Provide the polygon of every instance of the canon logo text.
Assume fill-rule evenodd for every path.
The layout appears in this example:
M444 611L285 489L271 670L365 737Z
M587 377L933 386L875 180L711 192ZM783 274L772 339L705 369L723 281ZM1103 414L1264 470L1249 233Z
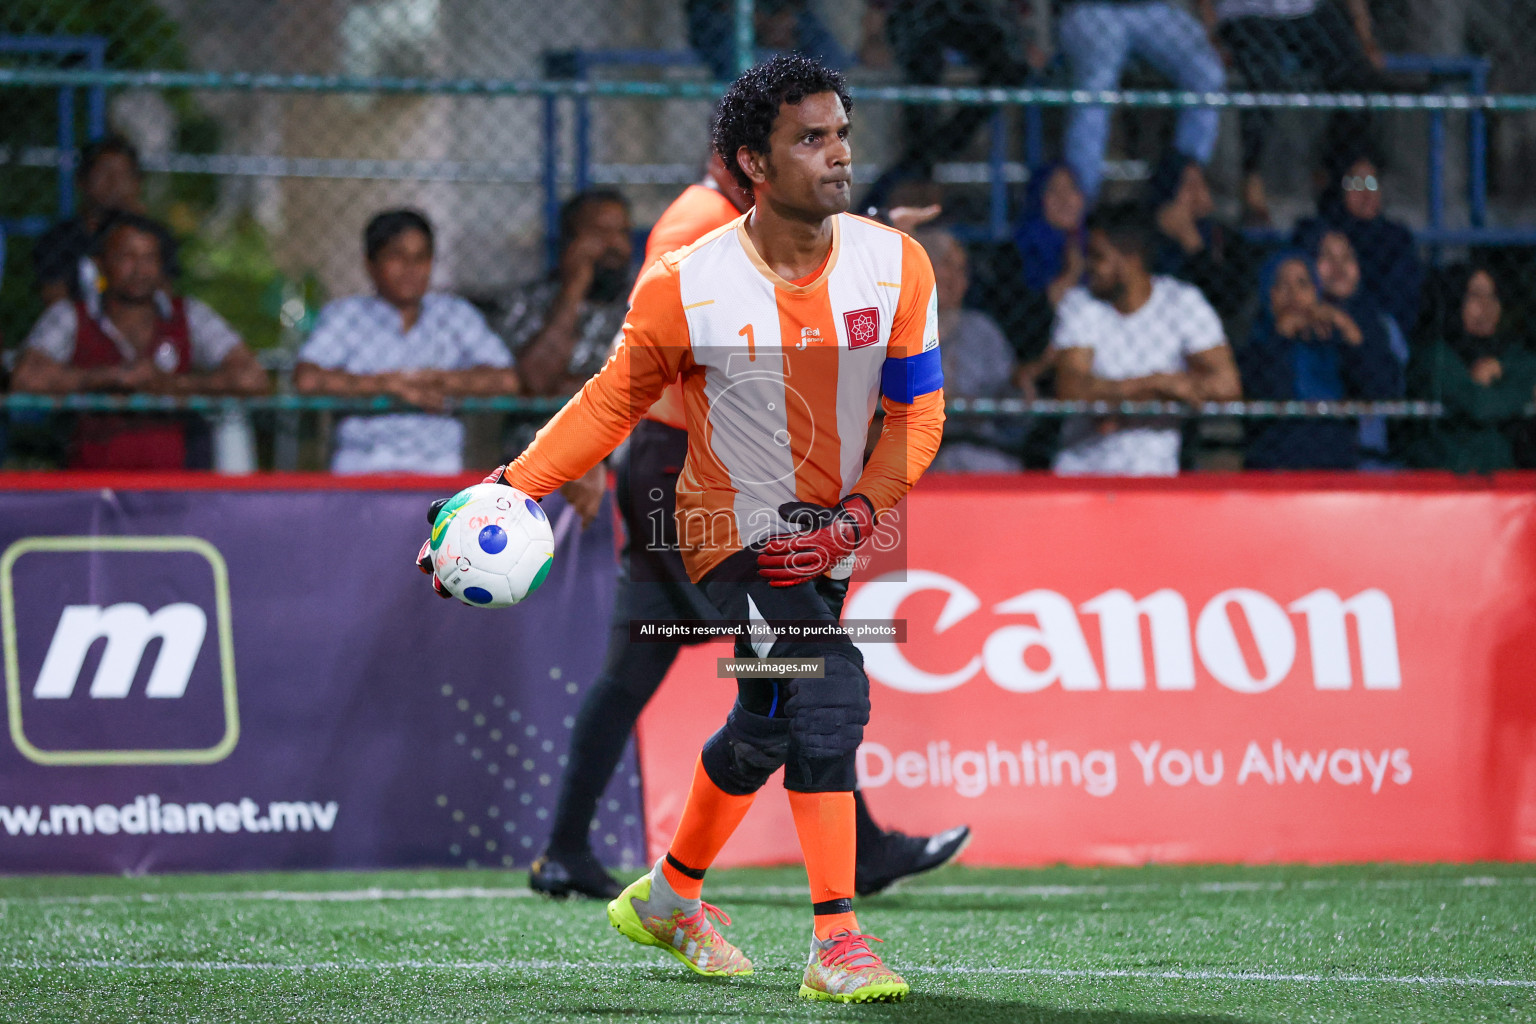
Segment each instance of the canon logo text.
M1028 694L1056 685L1067 691L1192 690L1196 683L1195 658L1219 684L1239 693L1254 694L1272 690L1290 675L1298 656L1298 635L1290 614L1302 616L1314 686L1320 690L1349 690L1355 682L1350 653L1351 633L1359 653L1360 681L1366 690L1398 690L1402 680L1393 604L1385 592L1371 587L1345 599L1330 589L1316 589L1284 604L1257 590L1233 587L1210 597L1192 623L1186 598L1172 589L1159 589L1139 599L1123 589L1111 589L1077 605L1062 594L1047 589L1026 590L991 607L998 616L1028 616L1033 622L1004 621L986 637L981 650L955 671L935 674L912 666L898 644L861 645L868 673L886 685L905 692L934 693L956 688L984 672L999 688ZM934 571L910 570L902 581L877 579L858 590L848 601L844 615L854 619L897 619L904 601L917 592L936 590L948 595L932 631L938 636L981 609L983 601L961 582ZM1079 618L1083 613L1097 617L1102 647L1096 660ZM1246 659L1234 619L1244 619L1257 659ZM1034 648L1049 655L1045 667L1033 667L1025 655ZM1150 636L1150 666L1143 652L1143 621ZM916 637L923 627L914 624L909 636Z

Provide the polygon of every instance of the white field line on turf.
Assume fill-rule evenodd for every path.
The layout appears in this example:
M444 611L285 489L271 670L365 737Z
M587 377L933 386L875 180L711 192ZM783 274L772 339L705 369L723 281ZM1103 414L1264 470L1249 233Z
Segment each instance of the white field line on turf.
M1306 890L1343 888L1396 889L1435 885L1468 888L1536 885L1536 876L1474 876L1461 878L1265 881L1162 882L1119 884L994 886L988 885L915 886L904 890L907 895L1016 897L1099 896L1167 891L1200 894L1239 892L1278 892L1295 888ZM420 889L370 887L344 890L269 890L214 892L155 892L151 893L0 897L0 905L20 905L140 903L149 904L194 901L236 901L316 903L340 902L528 899L537 895L522 887L464 887ZM711 887L712 897L792 897L804 895L805 888L797 886L728 886Z
M1338 975L1240 971L1193 971L1118 969L1071 969L1034 967L901 966L904 973L939 975L965 974L1039 977L1050 980L1088 980L1115 979L1326 984L1334 983L1408 985L1444 987L1498 987L1536 989L1536 980L1424 975ZM215 961L163 961L133 962L95 959L46 962L13 960L0 963L0 970L55 970L74 969L287 972L426 970L473 971L624 970L643 969L652 965L635 961L585 962L542 960L473 961L320 962L288 964L278 963Z
M276 890L213 892L178 892L34 897L16 896L0 898L0 906L8 904L48 905L57 904L144 903L148 904L195 901L311 902L359 902L413 900L430 900L529 899L537 895L527 888L462 887L429 889L388 889L374 887L348 890Z

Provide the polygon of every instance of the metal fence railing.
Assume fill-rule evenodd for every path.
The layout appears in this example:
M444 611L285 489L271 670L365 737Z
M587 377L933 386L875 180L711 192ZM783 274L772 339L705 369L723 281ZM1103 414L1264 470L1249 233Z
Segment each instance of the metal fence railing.
M1527 412L1536 383L1527 295L1536 294L1536 184L1522 169L1536 134L1536 79L1517 43L1536 10L1513 0L1321 0L1297 3L877 0L862 5L780 0L578 0L543 11L531 5L452 5L433 0L346 0L332 5L210 0L191 13L147 0L21 0L0 14L0 224L7 256L0 284L0 336L13 366L44 311L53 222L90 227L96 210L80 166L80 144L116 132L135 146L141 171L128 202L163 221L180 243L175 289L205 301L278 372L272 395L248 400L9 395L9 465L68 462L67 427L54 413L177 411L254 417L255 462L280 467L324 465L323 416L397 409L392 398L358 400L291 394L290 369L328 301L370 290L359 237L372 214L394 206L420 209L435 227L434 286L467 297L515 349L515 312L559 274L562 206L576 194L603 188L627 204L632 274L646 228L700 171L718 80L771 51L798 48L846 68L856 106L854 143L858 209L939 203L945 212L919 236L950 277L944 298L954 443L1002 449L1008 466L1049 467L1073 431L1135 429L1153 415L1181 425L1184 465L1499 467L1536 459ZM1092 286L1090 212L1129 202L1142 211L1148 270L1197 294L1216 324L1203 339L1171 338L1189 317L1161 318L1126 343L1158 349L1226 341L1240 375L1242 404L1082 407L1060 392L1059 354L1086 341L1073 328ZM450 402L479 425L478 454L504 458L558 398L527 395ZM75 268L56 286L78 288Z

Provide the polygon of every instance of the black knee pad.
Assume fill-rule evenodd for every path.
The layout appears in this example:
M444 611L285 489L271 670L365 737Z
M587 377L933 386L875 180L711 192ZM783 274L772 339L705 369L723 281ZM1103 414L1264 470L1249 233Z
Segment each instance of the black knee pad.
M790 721L786 718L773 718L748 712L738 704L733 707L724 726L707 741L701 754L704 767L711 780L724 791L734 796L755 793L785 762L790 744Z
M786 766L785 784L788 789L807 792L851 791L854 787L855 756L870 714L869 683L853 648L853 656L838 648L819 652L824 659L825 678L798 680L791 684L786 709L789 716L792 754Z

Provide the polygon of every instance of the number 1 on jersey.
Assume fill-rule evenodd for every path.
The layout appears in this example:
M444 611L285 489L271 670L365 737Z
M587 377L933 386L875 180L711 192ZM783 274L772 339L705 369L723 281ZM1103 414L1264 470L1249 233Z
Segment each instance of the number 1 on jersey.
M748 351L749 361L755 361L755 347L753 327L749 322L737 334L746 338Z

